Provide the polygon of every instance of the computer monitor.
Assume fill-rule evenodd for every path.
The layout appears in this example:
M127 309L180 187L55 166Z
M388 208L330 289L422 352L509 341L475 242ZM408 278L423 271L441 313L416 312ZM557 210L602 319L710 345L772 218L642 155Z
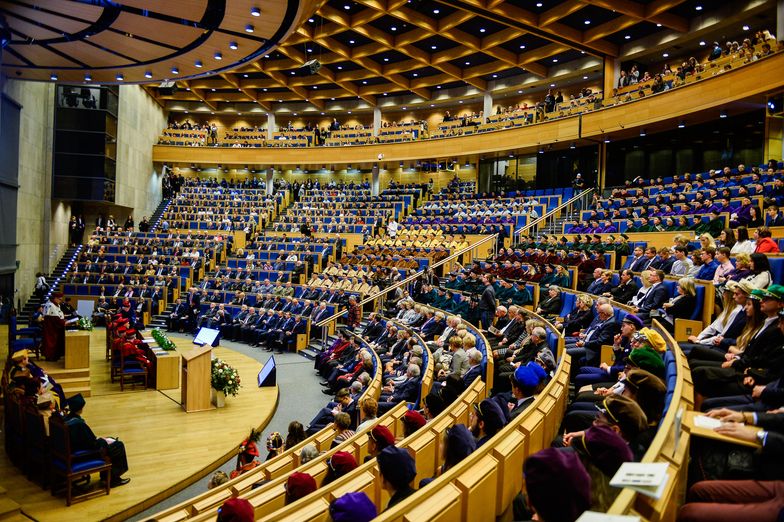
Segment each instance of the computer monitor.
M215 347L219 345L220 337L220 330L201 327L194 339L193 343L202 346L206 344Z
M259 372L257 379L259 388L260 387L276 386L276 365L275 361L274 356L271 356Z

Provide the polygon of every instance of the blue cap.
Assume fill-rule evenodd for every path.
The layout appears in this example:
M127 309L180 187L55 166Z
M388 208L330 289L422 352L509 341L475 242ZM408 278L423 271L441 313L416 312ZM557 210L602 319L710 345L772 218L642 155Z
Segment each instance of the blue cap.
M518 367L514 372L513 377L516 384L522 388L533 388L537 386L546 375L543 369L537 363L528 363L527 365Z
M335 522L368 522L377 517L377 511L376 507L364 492L350 492L334 500L331 504L329 509L331 518Z
M643 328L644 324L642 320L636 315L632 314L627 314L622 320L622 322L626 322L635 326L636 329L639 330Z

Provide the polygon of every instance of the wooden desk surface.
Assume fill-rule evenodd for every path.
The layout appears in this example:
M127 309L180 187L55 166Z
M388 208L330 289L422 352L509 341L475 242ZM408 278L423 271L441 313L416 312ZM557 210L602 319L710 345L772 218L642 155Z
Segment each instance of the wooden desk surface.
M755 439L753 442L739 439L721 434L713 430L695 426L694 418L705 414L697 411L684 411L683 425L688 427L690 434L696 436L729 443L741 445L754 448L762 448L761 443ZM746 426L743 428L755 433L760 429L753 426Z

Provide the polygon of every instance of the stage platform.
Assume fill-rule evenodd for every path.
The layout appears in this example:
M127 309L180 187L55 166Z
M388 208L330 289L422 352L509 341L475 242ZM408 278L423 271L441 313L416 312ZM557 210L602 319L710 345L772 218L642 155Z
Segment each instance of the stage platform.
M237 446L253 427L265 427L277 408L278 387L258 388L255 377L263 364L243 354L220 347L214 349L214 354L238 369L242 380L242 387L237 397L227 397L225 408L187 414L180 408L180 389L158 391L127 387L122 393L118 382L110 383L109 364L105 359L105 329L97 328L91 333L90 346L90 394L83 416L97 436L117 437L125 443L130 470L125 476L131 478L130 484L111 490L110 495L95 498L66 507L64 495L55 497L25 477L9 462L4 449L0 454L0 488L5 488L8 497L22 506L22 512L31 518L42 521L81 520L122 520L149 507L198 480L205 480L211 470L236 456ZM195 345L173 337L179 351L186 351Z

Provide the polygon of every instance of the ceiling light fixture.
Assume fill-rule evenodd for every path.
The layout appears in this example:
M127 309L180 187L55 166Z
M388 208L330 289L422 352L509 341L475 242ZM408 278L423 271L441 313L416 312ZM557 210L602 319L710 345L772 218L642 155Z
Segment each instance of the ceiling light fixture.
M251 15L255 17L259 17L261 14L261 12L259 8L258 7L254 7L252 8L251 9Z
M392 30L390 31L396 31L397 29L397 27L396 26L392 26L390 29Z
M222 54L219 52L215 52L214 57L215 60L222 60Z
M697 11L701 11L703 8L703 6L701 5L697 5L696 7L695 5L695 10Z
M229 46L229 48L233 50L237 50L238 49L238 45L237 42L234 41L230 41Z
M84 80L85 82L89 82L92 81L92 76L88 73L89 74L85 74Z
M440 10L438 9L434 9L433 12L433 14L437 14L436 15L440 13Z
M678 128L681 129L685 128L686 124L685 125L685 120L681 120L678 124Z
M349 43L353 45L355 42L354 40L349 40Z
M570 147L570 149L574 149L576 148L576 144L575 142L571 142Z
M720 118L726 118L728 117L727 112L725 109L722 109L720 112Z
M253 33L254 31L254 26L251 24L247 24L245 28L245 32L249 33Z
M665 58L669 57L669 53L665 52L662 56Z
M176 75L179 74L179 69L176 67L172 67L171 72Z
M701 46L705 46L706 44L707 43L703 40L704 41L700 41L699 44Z
M388 60L390 59L385 57L383 60L386 62L390 61Z
M586 25L590 25L591 23L591 21L589 20L585 20L584 23Z
M152 75L151 71L146 71L144 74L145 78L150 79L151 79L153 75Z
M310 23L314 23L315 20L313 18L309 18L308 21Z
M557 57L556 59L555 57L552 61L553 63L557 63L558 61Z
M250 76L247 74L243 74L244 79L245 78L247 78Z
M201 60L196 60L194 65L198 68L202 68L203 66L203 64Z
M120 73L116 75L116 80L119 81L124 81L124 75Z
M605 138L604 141L605 145L606 144L610 143L610 139L609 138Z
M645 137L647 135L645 129L643 128L641 128L640 133L640 137Z
M631 35L628 35L628 34L623 37L627 40L631 39Z
M749 31L750 30L750 26L746 25L743 25L742 29L745 31Z
M484 28L480 28L480 33L485 33L486 31L486 29Z

